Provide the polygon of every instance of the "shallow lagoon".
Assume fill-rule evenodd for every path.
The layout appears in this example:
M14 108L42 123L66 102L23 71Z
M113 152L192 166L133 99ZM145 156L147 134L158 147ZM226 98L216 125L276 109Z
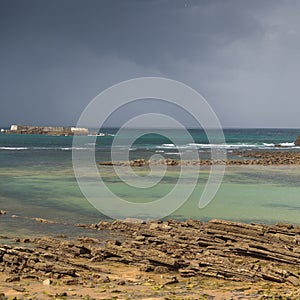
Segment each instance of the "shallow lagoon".
M209 169L201 168L200 172L192 169L184 172L189 172L182 188L190 188L188 178L199 175L198 182L194 191L191 196L182 206L169 216L169 218L182 219L193 218L203 220L217 218L247 222L271 223L284 222L300 224L300 190L299 181L300 169L296 167L274 167L270 166L262 167L239 166L237 167L227 167L221 186L213 200L205 208L199 209L198 203L209 173ZM52 220L62 223L94 223L107 217L98 212L83 196L77 184L71 164L65 163L64 168L54 168L50 164L49 168L37 166L24 166L17 168L1 168L0 195L0 208L21 218L1 217L1 229L6 232L19 230L23 232L34 230L40 231L42 225L29 219L38 217ZM99 172L110 190L128 201L137 202L146 202L155 200L169 192L176 184L180 173L178 168L169 169L163 179L153 188L144 189L138 193L136 188L132 188L120 180L113 171L113 167L106 167ZM148 170L136 168L136 173L141 176L147 176ZM59 230L54 225L53 231ZM52 228L46 229L51 232Z
M52 225L37 223L29 218L44 218L67 224L86 223L94 223L107 218L93 207L85 198L79 188L75 178L72 163L72 137L52 137L33 135L8 135L0 134L0 207L9 213L5 216L0 216L1 228L2 233L17 232L37 234L62 232L64 229L69 234L77 230L73 225L67 231L60 224ZM182 185L182 190L193 188L192 182L193 178L197 177L197 185L190 198L167 218L184 219L193 218L203 220L217 218L247 222L273 223L280 222L286 222L300 224L300 168L296 166L228 166L220 188L212 201L203 210L197 206L209 174L209 168L201 167L199 171L192 167L184 171L185 180ZM114 193L131 202L147 202L155 200L170 192L177 183L180 172L179 167L170 167L159 183L152 188L142 189L132 188L117 177L112 167L99 167L99 171L108 188ZM227 138L240 147L240 142L252 144L257 140L257 147L261 147L262 141L272 142L272 136L277 137L275 142L292 140L298 131L294 130L258 130L232 130L225 134ZM147 137L141 141L136 150L130 152L131 158L148 157L156 153L163 154L167 157L179 158L176 149L166 149L161 146L157 147L166 141ZM110 147L113 136L98 138L96 150L96 162L109 160ZM136 168L135 173L146 180L150 170L145 168ZM160 170L154 170L151 179L159 177ZM204 143L196 131L194 135L197 142ZM98 182L93 179L89 183L92 190ZM85 137L87 147L90 147L89 137ZM208 150L200 149L199 152L205 154ZM15 214L20 218L10 218ZM191 151L185 148L180 151ZM298 151L296 148L287 151Z

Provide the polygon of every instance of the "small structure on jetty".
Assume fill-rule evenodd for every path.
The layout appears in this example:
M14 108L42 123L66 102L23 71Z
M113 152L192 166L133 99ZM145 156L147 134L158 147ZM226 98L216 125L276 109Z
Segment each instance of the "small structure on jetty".
M15 125L11 125L10 129L6 131L6 133L11 134L39 134L57 136L63 136L84 135L88 135L89 133L89 129L85 128L69 127L62 127L40 126L33 126Z

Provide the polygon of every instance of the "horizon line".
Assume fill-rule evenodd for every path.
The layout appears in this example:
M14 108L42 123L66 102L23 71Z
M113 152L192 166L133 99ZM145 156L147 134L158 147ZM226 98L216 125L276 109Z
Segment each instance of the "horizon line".
M300 127L291 127L287 126L283 127L265 126L264 127L260 126L248 127L250 126L225 126L220 128L223 130L226 129L291 129L300 130ZM0 126L0 129L8 129L13 125L29 126L46 127L78 127L75 125L62 125L58 124L52 125L46 124L48 125L23 125L15 123L14 124L8 125ZM171 127L167 127L161 126L163 127L156 126L158 127L150 126L140 126L138 127L127 127L125 128L132 129L177 129L177 130L182 128ZM105 126L100 128L101 129L119 129L123 127L121 126ZM192 127L185 127L185 129L192 129L205 130L201 127L196 127L190 126ZM97 129L97 126L84 126L85 128L92 129ZM215 130L219 128L213 127L209 127L211 128L206 128L204 129L211 130L211 129Z

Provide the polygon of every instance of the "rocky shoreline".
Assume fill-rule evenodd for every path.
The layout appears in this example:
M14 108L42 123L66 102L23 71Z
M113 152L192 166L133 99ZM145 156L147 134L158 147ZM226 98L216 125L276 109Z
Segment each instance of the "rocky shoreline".
M116 162L108 161L99 163L100 166L125 166L138 167L159 166L163 165L170 166L197 166L226 165L230 166L241 165L260 165L264 166L273 165L300 165L300 152L286 152L282 151L278 152L264 151L236 151L232 153L237 157L236 159L220 160L213 160L209 159L203 160L179 160L175 159L153 160L137 159L129 161L114 161Z
M105 241L97 238L83 237L73 240L49 237L20 239L14 237L14 245L0 245L0 273L7 288L17 287L16 293L22 297L30 292L28 286L36 284L43 290L50 287L54 289L64 288L71 299L83 299L78 292L89 288L89 295L95 295L91 299L103 299L113 295L113 290L119 290L124 299L145 299L143 295L150 295L147 299L166 299L164 293L172 291L180 298L167 298L171 299L198 299L204 288L200 288L199 282L215 283L215 288L210 299L223 299L216 296L220 286L232 287L232 294L238 284L249 286L251 293L246 297L243 290L239 292L240 299L267 299L263 286L274 287L274 294L279 290L282 295L289 295L300 297L299 265L300 261L300 227L288 224L265 225L259 224L247 224L218 220L206 222L190 220L180 222L172 220L164 221L145 221L130 219L111 222L103 221L97 224L78 224L79 227L95 230L96 237L98 231L111 231L115 237ZM0 287L0 299L6 299L8 291ZM157 287L160 297L153 298L153 287ZM130 279L125 276L128 272L133 274ZM106 291L95 296L101 288ZM30 299L45 299L40 296L35 298ZM58 296L55 299L66 299ZM189 284L194 288L186 288Z

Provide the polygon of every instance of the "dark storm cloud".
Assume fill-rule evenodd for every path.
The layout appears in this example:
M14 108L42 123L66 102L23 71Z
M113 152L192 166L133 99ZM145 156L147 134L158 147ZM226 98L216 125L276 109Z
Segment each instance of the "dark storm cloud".
M100 1L56 0L40 0L32 1L0 0L0 97L1 101L0 124L4 127L12 122L38 124L74 124L87 103L105 88L120 81L140 76L162 76L180 80L202 93L215 110L224 126L280 126L299 127L297 111L300 107L298 87L300 60L300 1L294 1L178 1L104 0Z

